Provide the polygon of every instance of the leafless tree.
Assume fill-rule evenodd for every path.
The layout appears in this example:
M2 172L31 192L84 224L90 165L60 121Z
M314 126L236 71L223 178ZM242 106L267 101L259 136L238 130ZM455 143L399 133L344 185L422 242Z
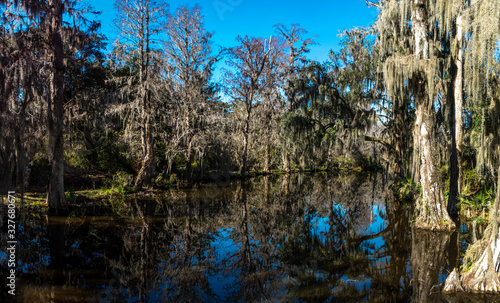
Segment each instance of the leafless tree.
M238 128L243 137L240 167L240 175L244 178L247 171L248 161L248 150L254 108L262 105L266 97L266 91L271 88L268 86L276 83L270 79L275 77L276 67L282 55L282 47L278 38L274 37L268 39L249 37L240 37L236 38L240 45L229 50L228 68L225 74L225 80L228 94L233 100L233 106L239 124Z
M158 75L154 72L158 70L158 40L164 31L162 27L167 14L168 6L165 2L156 0L126 0L114 2L119 15L114 22L119 31L119 37L116 43L115 53L120 60L130 62L132 72L130 76L119 79L123 82L122 90L126 95L128 102L124 108L129 119L135 118L128 124L135 129L137 122L140 133L141 151L141 164L134 184L139 187L149 183L155 171L155 164L153 130L153 84Z
M211 109L210 101L216 92L215 88L211 82L215 63L220 60L223 52L219 51L216 55L212 54L212 32L208 32L205 28L199 5L191 7L182 6L177 9L176 13L170 16L166 25L166 31L168 35L168 39L165 43L166 68L168 77L171 82L171 93L178 119L177 128L178 134L175 146L182 144L186 152L186 176L188 180L192 181L192 165L196 142L196 138L203 138L202 133ZM202 143L203 139L200 139L200 150L204 150L207 145Z

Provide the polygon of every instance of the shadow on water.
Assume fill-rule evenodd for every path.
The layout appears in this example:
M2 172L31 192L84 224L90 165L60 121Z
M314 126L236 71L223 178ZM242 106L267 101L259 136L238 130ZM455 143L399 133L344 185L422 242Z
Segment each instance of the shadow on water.
M148 200L118 199L104 206L88 208L75 208L67 218L28 213L19 223L17 256L19 269L15 299L19 302L257 302L268 301L323 302L487 302L481 298L441 297L440 286L452 268L459 264L461 255L473 235L465 226L454 235L430 233L412 230L410 225L411 207L398 201L378 177L364 178L353 176L334 177L323 174L305 175L265 176L246 181L181 191L169 191ZM7 276L6 250L0 250L2 278ZM0 287L0 302L9 302L5 282ZM6 220L4 213L0 228Z

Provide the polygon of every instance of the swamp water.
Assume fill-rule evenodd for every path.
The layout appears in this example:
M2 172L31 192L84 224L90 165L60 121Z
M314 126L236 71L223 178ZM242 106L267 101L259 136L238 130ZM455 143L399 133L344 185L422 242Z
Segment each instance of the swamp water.
M354 176L331 177L325 174L268 176L251 179L244 184L237 182L206 185L200 189L169 191L154 197L126 200L117 198L109 205L74 208L69 217L56 217L30 213L18 215L17 248L18 269L15 301L20 302L412 302L494 302L470 298L444 298L439 288L449 273L460 261L460 257L472 237L464 224L459 235L429 233L412 230L410 225L411 205L396 201L391 190L387 189L381 175L362 178ZM0 249L0 262L3 281L0 285L0 302L12 302L12 296L7 295L7 254L3 244ZM2 243L6 243L6 215L3 210L1 221Z

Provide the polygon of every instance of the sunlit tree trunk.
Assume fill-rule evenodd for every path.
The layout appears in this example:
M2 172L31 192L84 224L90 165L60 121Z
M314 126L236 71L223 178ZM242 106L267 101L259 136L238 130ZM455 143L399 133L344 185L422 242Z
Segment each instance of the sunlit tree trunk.
M490 214L490 222L485 231L483 238L468 249L463 263L473 262L471 268L462 275L461 279L464 290L471 292L492 293L500 293L500 173L498 176L497 196ZM500 166L498 171L500 172Z
M422 71L417 71L410 82L413 88L416 110L416 118L413 133L414 142L413 165L412 169L414 181L421 185L421 192L416 204L416 209L417 215L415 225L419 228L435 230L448 230L455 227L453 222L449 216L446 209L447 204L444 197L444 193L435 157L437 155L435 150L436 126L434 108L430 102L427 88L428 84L425 76ZM424 0L415 0L413 5L412 18L412 27L415 44L415 60L422 62L429 59L429 48L428 35L427 12Z
M433 113L433 107L430 107L426 88L426 82L422 78L418 80L423 91L417 92L415 97L417 105L415 125L413 133L414 139L414 162L413 169L414 175L419 177L415 180L421 185L421 192L419 197L416 202L416 210L417 214L416 221L416 227L421 228L435 230L448 230L454 228L454 224L447 212L443 189L436 163L436 151L434 147L435 133L435 119Z
M51 46L51 66L50 91L48 98L48 104L49 158L51 166L51 172L47 196L47 200L49 207L53 212L66 206L66 201L64 193L64 170L63 147L63 126L64 104L64 52L62 36L62 27L63 29L62 18L64 9L64 5L61 0L52 0L48 3L51 8L50 13L50 18L49 34Z
M463 100L462 91L463 67L462 63L463 59L462 36L462 17L459 15L456 20L457 31L456 34L457 52L453 74L454 82L452 109L451 127L452 131L452 145L450 169L450 190L447 210L451 217L454 219L458 218L457 200L460 193L463 179L462 174L461 160L462 148L462 136L463 138L462 123Z
M275 72L273 69L278 63L281 52L279 41L272 38L268 40L246 36L236 38L240 44L238 47L230 48L229 53L231 58L228 63L234 67L237 73L229 72L225 79L236 102L241 109L241 122L240 127L243 137L243 145L240 160L240 176L244 178L248 168L248 149L251 132L250 125L251 119L254 119L255 114L252 114L254 108L265 100L264 94L269 89L269 84L265 78L273 77Z

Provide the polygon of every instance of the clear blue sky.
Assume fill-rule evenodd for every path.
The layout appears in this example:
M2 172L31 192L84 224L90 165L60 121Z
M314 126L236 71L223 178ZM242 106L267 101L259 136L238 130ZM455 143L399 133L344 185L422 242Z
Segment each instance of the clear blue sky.
M241 0L174 0L165 2L170 3L170 12L174 12L178 6L187 4L191 6L196 3L200 4L204 16L206 30L215 32L213 39L215 44L225 47L236 46L235 39L237 35L244 36L268 37L274 33L273 24L282 23L288 27L292 24L297 23L308 32L309 37L318 36L315 40L318 44L311 47L310 59L324 61L328 58L329 50L339 50L339 40L337 36L339 31L359 26L370 26L375 20L377 13L376 8L368 8L363 0L315 0L301 1L291 0L287 1ZM110 43L114 40L115 36L113 23L116 13L114 9L114 0L82 0L103 13L98 17L102 22L102 31L108 38Z

